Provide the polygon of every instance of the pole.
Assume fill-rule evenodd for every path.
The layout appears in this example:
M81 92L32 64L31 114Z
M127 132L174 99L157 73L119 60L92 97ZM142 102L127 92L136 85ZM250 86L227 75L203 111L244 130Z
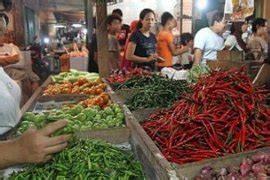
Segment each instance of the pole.
M99 71L100 77L105 78L107 78L109 75L110 74L109 69L109 62L108 43L108 35L106 22L107 14L107 5L106 1L102 0L97 0L96 3L96 8L97 28L97 41L98 57L98 61Z

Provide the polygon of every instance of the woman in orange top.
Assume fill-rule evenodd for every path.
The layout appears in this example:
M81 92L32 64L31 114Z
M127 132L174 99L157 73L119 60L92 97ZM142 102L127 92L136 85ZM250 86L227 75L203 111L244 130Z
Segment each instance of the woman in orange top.
M181 48L176 48L175 44L174 46L172 30L176 27L176 21L173 16L173 15L168 12L166 12L162 14L161 19L161 23L163 27L163 28L159 33L157 37L157 51L158 55L164 59L165 61L158 64L158 65L160 68L165 67L169 67L173 65L173 56L181 55L181 54L189 51L189 47L185 46L184 46Z

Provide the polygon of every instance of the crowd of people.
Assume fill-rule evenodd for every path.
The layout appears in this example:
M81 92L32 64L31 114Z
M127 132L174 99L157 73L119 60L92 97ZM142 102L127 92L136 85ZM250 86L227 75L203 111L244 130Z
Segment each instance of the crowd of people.
M268 49L267 20L262 18L255 18L250 25L248 21L242 22L235 22L231 24L224 20L224 14L221 12L214 13L208 27L202 28L194 35L187 32L180 34L180 44L175 44L173 30L177 25L176 20L172 14L168 12L163 13L160 20L161 28L157 34L152 34L151 29L155 26L157 19L154 11L150 9L143 9L139 15L139 19L132 22L130 26L122 24L123 12L119 9L115 9L107 18L110 61L110 70L123 69L128 69L136 67L140 67L147 68L151 70L159 70L165 67L171 67L178 63L183 67L187 67L191 68L193 64L196 65L200 64L205 65L209 61L217 60L217 53L222 50L239 51L243 53L246 60L262 60L266 59ZM225 30L230 26L230 34L225 37ZM176 55L178 57L176 62L173 60ZM94 52L98 51L95 47ZM97 57L95 61L97 64Z

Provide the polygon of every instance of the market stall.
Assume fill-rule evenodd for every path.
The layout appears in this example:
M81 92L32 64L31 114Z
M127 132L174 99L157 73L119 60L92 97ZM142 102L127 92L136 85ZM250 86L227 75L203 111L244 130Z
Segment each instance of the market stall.
M114 87L116 94L119 92L120 101L129 107L134 117L131 126L137 129L139 134L143 137L145 142L151 143L149 137L152 139L156 146L167 160L171 162L176 169L178 178L183 179L188 178L193 179L205 167L209 167L220 170L222 167L233 166L239 166L243 158L252 156L253 154L265 152L267 154L269 150L267 122L269 124L269 108L265 104L267 91L259 89L253 85L251 79L245 74L249 71L246 67L238 68L227 67L225 72L219 71L215 71L198 79L198 82L191 86L190 93L186 93L177 101L167 109L165 104L162 108L162 103L155 105L150 102L155 101L153 97L143 100L144 104L137 103L139 110L127 103L139 94L138 90L143 89L145 85L147 91L155 82L155 75L147 75L144 77L138 77L128 78L120 84L112 77L117 77L122 80L123 77L119 78L119 74L113 75L108 79L109 82L116 81L110 86ZM235 170L236 176L241 176L251 177L241 171ZM163 98L159 95L152 95L160 100ZM148 103L152 105L157 108L147 108ZM171 88L163 87L164 93ZM228 170L225 175L231 175L232 171ZM125 89L125 95L121 88ZM219 66L224 69L223 65ZM143 127L145 131L141 130ZM140 98L146 98L145 96Z

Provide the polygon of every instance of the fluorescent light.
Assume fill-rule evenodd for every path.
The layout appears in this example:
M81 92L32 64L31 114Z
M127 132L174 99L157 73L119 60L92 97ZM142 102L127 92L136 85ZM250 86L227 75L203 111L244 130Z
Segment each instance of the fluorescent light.
M73 27L77 28L81 28L82 26L82 24L72 24Z
M197 3L197 7L202 10L206 8L207 6L207 0L198 0Z
M55 28L65 28L66 26L59 24L54 25Z
M44 38L43 40L45 44L49 44L50 40L49 38Z

